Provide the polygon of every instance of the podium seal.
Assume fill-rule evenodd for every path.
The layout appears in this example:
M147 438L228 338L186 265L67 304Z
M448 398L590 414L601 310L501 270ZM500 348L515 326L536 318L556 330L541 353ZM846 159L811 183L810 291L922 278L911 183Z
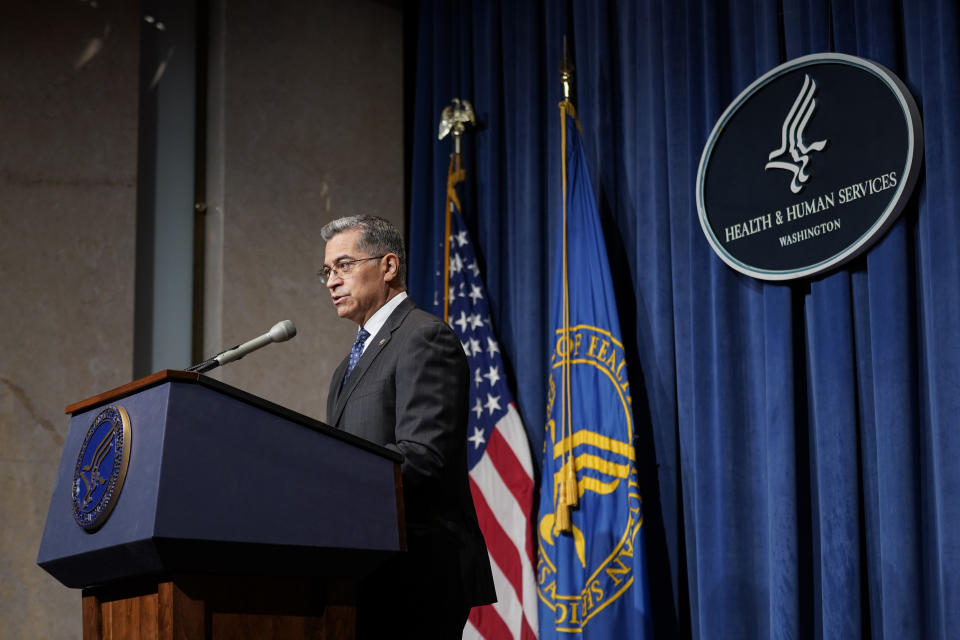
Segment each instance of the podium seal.
M74 521L85 530L91 532L102 526L112 512L124 483L130 457L131 435L130 419L125 409L119 405L112 405L105 408L96 416L88 430L78 455L72 480L71 503Z

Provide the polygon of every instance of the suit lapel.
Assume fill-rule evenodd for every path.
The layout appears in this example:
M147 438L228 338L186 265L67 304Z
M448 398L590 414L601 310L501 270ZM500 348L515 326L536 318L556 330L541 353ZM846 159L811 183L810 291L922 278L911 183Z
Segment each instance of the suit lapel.
M331 379L330 392L327 403L327 421L334 425L332 418L338 399L342 391L343 380L349 359L347 355L335 370Z
M360 384L365 374L382 350L389 342L393 333L402 323L407 314L416 306L409 297L402 301L389 317L382 328L374 337L344 384L337 384L338 391L336 396L334 412L330 419L331 425L337 426L347 401L352 393ZM346 366L342 362L335 375L336 380L342 381Z

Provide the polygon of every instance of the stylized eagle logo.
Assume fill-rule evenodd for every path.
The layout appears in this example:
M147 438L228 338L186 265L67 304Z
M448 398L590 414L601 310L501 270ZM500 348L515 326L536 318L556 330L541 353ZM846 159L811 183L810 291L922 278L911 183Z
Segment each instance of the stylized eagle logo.
M575 464L576 469L587 470L600 476L580 474L577 480L577 489L578 499L583 497L586 491L590 491L600 495L609 495L615 492L621 480L627 480L631 473L631 463L634 457L632 446L592 431L580 430L553 446L554 458L560 458L568 440L574 449L589 445L614 457L621 457L623 463L618 463L599 456L581 452L567 464ZM547 544L554 545L554 539L560 532L555 513L547 513L541 520L539 528L541 536ZM571 531L577 556L582 566L586 569L586 545L584 536L579 528L571 523ZM553 482L555 495L566 471L565 467L554 473Z
M799 193L810 177L805 171L810 160L809 151L822 151L827 145L827 138L807 145L804 141L804 131L816 107L814 96L817 84L806 74L804 83L783 124L781 132L781 146L769 154L765 169L781 169L789 171L793 174L790 186L792 193Z
M101 472L101 468L107 456L112 450L114 433L111 428L105 435L96 448L90 462L81 469L78 475L85 485L85 492L80 507L81 509L85 509L89 506L93 499L93 493L99 486L104 484L107 479Z

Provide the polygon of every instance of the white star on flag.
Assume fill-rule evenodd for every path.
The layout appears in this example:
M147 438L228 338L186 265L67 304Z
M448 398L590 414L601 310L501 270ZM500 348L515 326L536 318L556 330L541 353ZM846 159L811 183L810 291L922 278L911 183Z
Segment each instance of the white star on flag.
M489 369L488 373L484 374L484 377L488 379L490 385L493 386L498 382L500 378L498 368L492 365Z
M452 323L460 327L461 333L466 333L467 329L467 325L469 321L464 311L461 310L460 317Z
M474 443L474 449L479 448L485 441L482 429L474 427L474 432L473 436L469 437L468 440Z
M485 406L488 410L490 415L495 411L501 409L499 402L501 396L494 396L490 394L487 394L487 402Z
M483 298L482 288L472 283L471 288L471 292L469 296L472 300L475 305L478 300Z
M469 347L470 351L466 351L468 356L475 355L482 351L479 340L470 337L469 342Z

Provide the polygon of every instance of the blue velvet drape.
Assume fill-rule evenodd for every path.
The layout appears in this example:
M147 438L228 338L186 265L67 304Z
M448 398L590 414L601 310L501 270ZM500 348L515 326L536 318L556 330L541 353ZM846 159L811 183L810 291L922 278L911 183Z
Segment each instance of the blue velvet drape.
M651 592L658 637L731 638L956 638L960 632L960 195L960 17L956 0L577 0L571 3L524 0L424 2L417 7L415 93L409 223L412 296L426 307L431 303L442 234L440 226L449 143L435 140L440 109L455 96L472 100L481 125L465 139L469 194L463 208L484 268L492 315L537 461L542 447L554 230L559 212L559 65L561 36L568 34L575 56L577 105L610 255L634 393ZM925 128L925 167L915 195L901 219L867 255L821 278L786 284L761 283L728 269L711 251L697 222L693 184L703 144L721 111L750 81L785 60L822 50L872 58L900 75L919 103Z

